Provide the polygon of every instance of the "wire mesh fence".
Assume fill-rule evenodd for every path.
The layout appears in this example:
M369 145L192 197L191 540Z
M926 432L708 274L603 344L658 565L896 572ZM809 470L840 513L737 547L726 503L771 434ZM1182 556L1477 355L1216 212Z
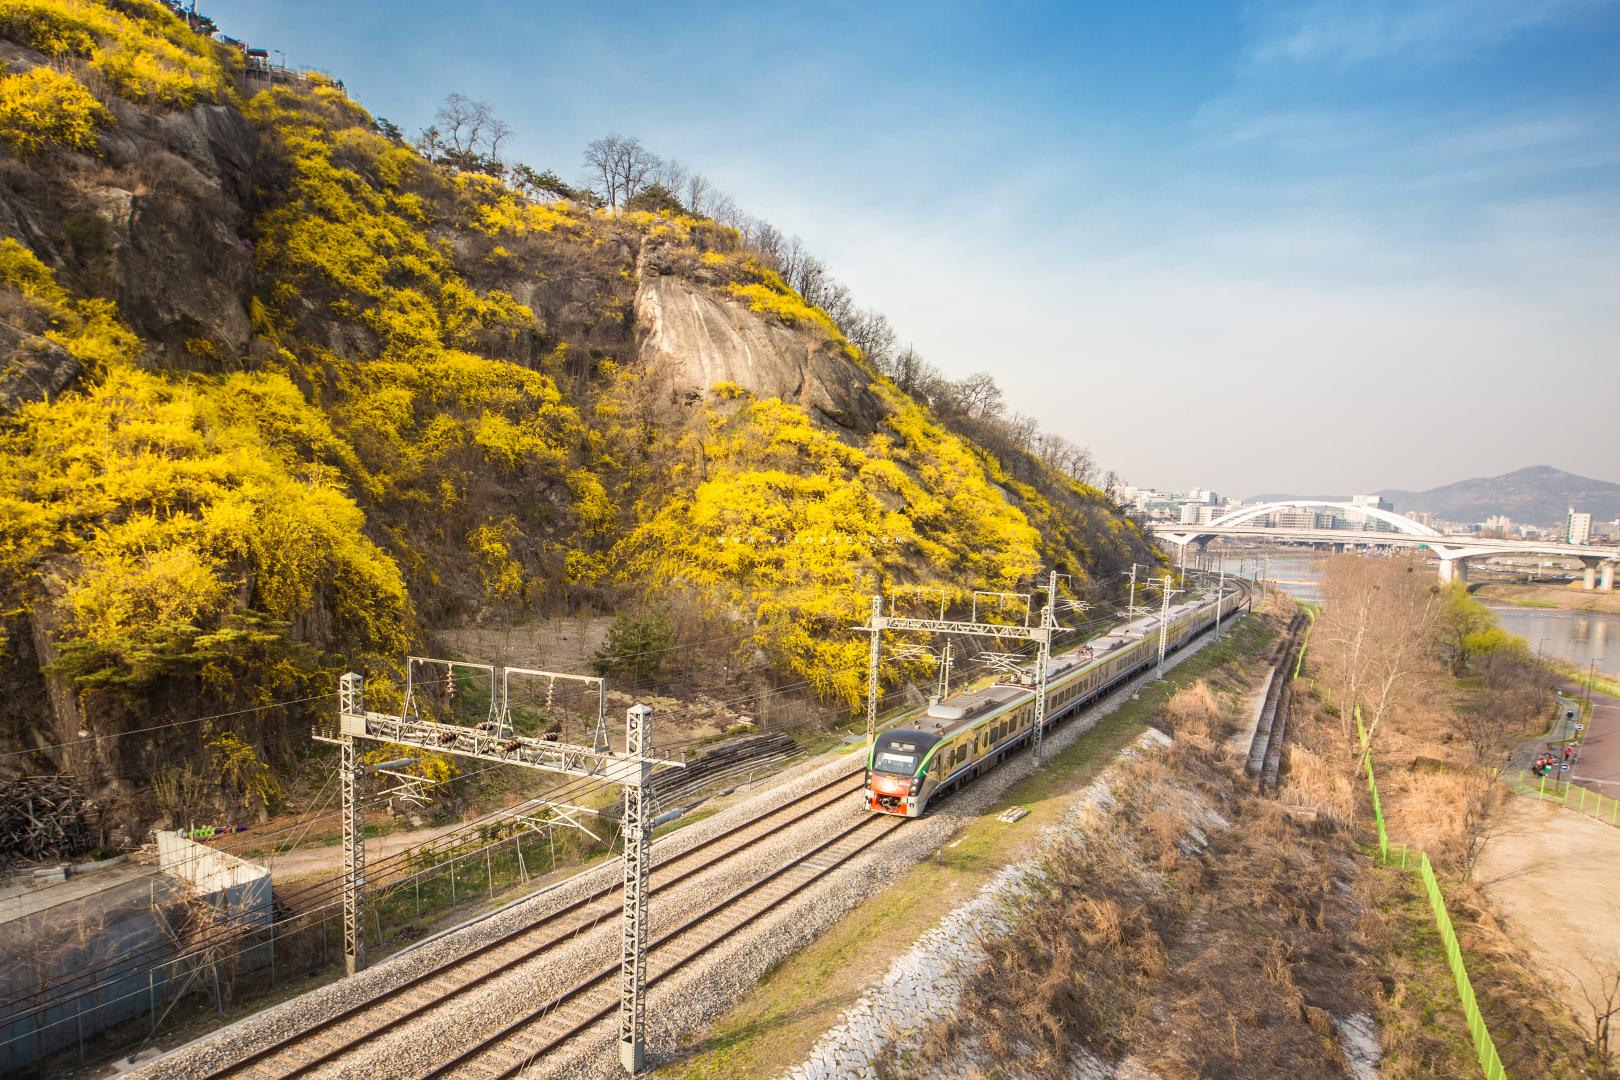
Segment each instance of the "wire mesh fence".
M1363 762L1372 802L1381 864L1398 866L1404 871L1415 867L1423 885L1446 952L1447 959L1465 1017L1477 1060L1487 1080L1506 1080L1507 1075L1487 1026L1481 1014L1455 931L1446 906L1443 893L1427 854L1402 844L1391 847L1376 782L1372 756L1358 708L1355 716L1363 752Z
M1564 779L1535 774L1531 770L1521 769L1515 773L1510 783L1513 790L1521 794L1564 805L1605 823L1620 827L1620 800L1586 789Z
M274 921L254 926L229 918L200 938L82 973L70 983L0 1004L0 1075L52 1055L67 1054L79 1061L141 1046L201 1008L225 1014L232 1006L270 992L288 981L323 977L341 969L342 946L339 893L315 887L296 894L309 906L279 910ZM414 942L456 909L489 902L516 886L526 886L561 863L579 858L587 845L582 834L512 818L486 822L403 852L368 892L365 930L368 947L377 957Z

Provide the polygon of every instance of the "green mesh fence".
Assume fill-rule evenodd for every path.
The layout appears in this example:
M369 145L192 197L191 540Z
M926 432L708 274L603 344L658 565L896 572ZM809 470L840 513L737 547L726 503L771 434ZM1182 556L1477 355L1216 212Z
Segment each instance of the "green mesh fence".
M1466 1019L1477 1060L1487 1080L1506 1080L1506 1073L1479 1008L1439 883L1426 853L1413 852L1403 844L1392 854L1376 783L1372 757L1358 707L1355 713L1378 838L1380 862L1384 865L1398 865L1404 870L1409 868L1409 854L1417 855L1417 869L1426 891Z
M1620 827L1620 800L1575 785L1568 781L1554 777L1536 776L1529 770L1519 770L1511 784L1512 789L1521 794L1564 805L1610 825Z

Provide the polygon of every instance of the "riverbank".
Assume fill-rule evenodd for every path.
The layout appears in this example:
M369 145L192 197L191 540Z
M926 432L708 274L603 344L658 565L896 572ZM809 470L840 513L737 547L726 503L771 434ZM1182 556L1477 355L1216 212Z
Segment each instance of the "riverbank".
M1474 595L1483 602L1506 604L1523 607L1620 614L1620 592L1606 592L1582 589L1578 586L1506 583L1485 583L1474 590Z

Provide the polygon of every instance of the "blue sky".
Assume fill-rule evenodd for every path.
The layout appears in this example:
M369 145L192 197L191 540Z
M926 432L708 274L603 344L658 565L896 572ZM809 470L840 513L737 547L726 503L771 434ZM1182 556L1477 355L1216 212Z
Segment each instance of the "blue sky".
M704 172L748 211L801 238L946 373L995 372L1015 408L1085 445L1135 484L1211 485L1234 494L1415 488L1542 463L1620 481L1620 0L1420 0L1326 4L847 5L394 3L202 2L226 32L338 75L367 108L415 132L451 90L488 99L516 130L511 156L577 179L583 144L612 129Z

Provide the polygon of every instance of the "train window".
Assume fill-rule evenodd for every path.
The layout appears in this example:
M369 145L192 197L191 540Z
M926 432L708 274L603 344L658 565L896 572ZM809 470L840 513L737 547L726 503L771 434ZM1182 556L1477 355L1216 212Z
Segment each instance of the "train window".
M875 761L875 771L889 773L905 775L913 774L916 770L917 757L913 754L900 754L887 749L878 751Z

